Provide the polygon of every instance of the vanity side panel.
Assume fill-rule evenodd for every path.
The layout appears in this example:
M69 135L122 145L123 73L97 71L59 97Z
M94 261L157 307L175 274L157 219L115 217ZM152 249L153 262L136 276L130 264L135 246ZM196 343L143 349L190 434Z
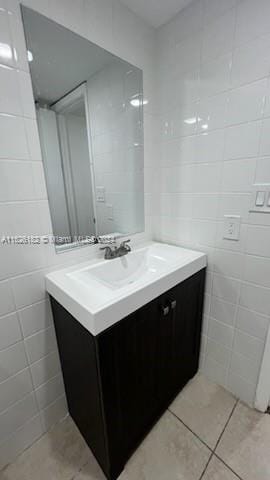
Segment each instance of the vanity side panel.
M110 474L112 478L118 478L125 465L127 458L124 435L123 414L123 406L120 395L118 351L123 347L119 343L119 338L118 334L119 328L125 319L98 335L97 340L98 358L101 383L101 389L103 401L104 414L108 446L108 453L110 464Z
M68 312L52 297L50 296L59 351L69 411L70 414L96 458L104 472L109 477L109 465L107 451L104 420L100 390L100 382L97 358L95 338Z

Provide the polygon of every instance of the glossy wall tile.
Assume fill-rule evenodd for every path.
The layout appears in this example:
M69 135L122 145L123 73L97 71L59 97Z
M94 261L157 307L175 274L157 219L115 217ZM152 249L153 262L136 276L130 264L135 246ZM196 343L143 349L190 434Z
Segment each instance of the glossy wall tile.
M269 104L270 60L269 51L270 25L266 19L269 13L269 1L233 0L223 2L212 0L196 0L171 21L157 30L158 87L160 136L157 140L160 153L160 211L156 218L155 238L208 252L209 260L209 274L211 278L206 295L205 318L203 329L201 368L208 376L230 390L244 401L253 404L269 321L270 310L269 255L269 217L249 213L253 184L270 184ZM224 215L241 215L240 241L224 239Z

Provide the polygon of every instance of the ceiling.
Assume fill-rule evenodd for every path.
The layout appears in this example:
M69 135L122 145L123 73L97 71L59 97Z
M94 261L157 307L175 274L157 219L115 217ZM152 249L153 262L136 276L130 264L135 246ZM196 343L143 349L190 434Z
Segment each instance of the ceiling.
M193 1L191 0L122 0L120 1L142 18L153 27L158 27L170 20L176 14L185 7Z

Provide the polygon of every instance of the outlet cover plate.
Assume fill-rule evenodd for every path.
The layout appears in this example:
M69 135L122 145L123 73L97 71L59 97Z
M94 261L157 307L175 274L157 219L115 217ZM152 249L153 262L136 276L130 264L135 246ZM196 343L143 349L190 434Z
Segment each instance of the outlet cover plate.
M240 232L240 222L241 218L240 216L232 215L225 215L224 218L224 223L223 238L225 239L237 241L239 240Z

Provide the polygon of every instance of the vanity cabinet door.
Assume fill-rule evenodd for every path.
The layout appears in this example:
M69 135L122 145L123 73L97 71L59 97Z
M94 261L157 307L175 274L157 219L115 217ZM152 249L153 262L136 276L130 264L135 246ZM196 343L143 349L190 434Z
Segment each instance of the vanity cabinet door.
M123 450L129 454L135 449L145 434L154 423L161 412L161 407L158 397L158 383L160 375L160 336L159 321L163 306L163 295L133 313L99 338L99 356L101 364L101 372L102 382L106 391L104 395L104 400L107 404L105 411L109 412L108 420L111 424L109 429L113 440L109 443L115 443L115 435L120 424L123 433L121 442Z
M156 328L157 342L157 362L156 366L157 370L156 376L157 386L157 398L161 409L167 408L168 402L172 397L174 393L174 384L173 380L174 370L174 353L173 349L175 332L174 319L172 312L170 295L167 293L161 297L161 307L159 310L159 315Z
M158 364L158 398L161 405L168 406L168 402L173 399L190 378L197 372L198 366L200 348L201 326L203 298L205 270L199 272L175 287L171 289L162 296L162 302L170 312L166 311L167 315L160 315L159 321L158 342L159 357Z
M172 289L167 294L171 307L171 313L173 317L172 365L172 369L171 380L176 394L197 371L199 360L201 332L203 297L205 277L205 270L197 273Z

